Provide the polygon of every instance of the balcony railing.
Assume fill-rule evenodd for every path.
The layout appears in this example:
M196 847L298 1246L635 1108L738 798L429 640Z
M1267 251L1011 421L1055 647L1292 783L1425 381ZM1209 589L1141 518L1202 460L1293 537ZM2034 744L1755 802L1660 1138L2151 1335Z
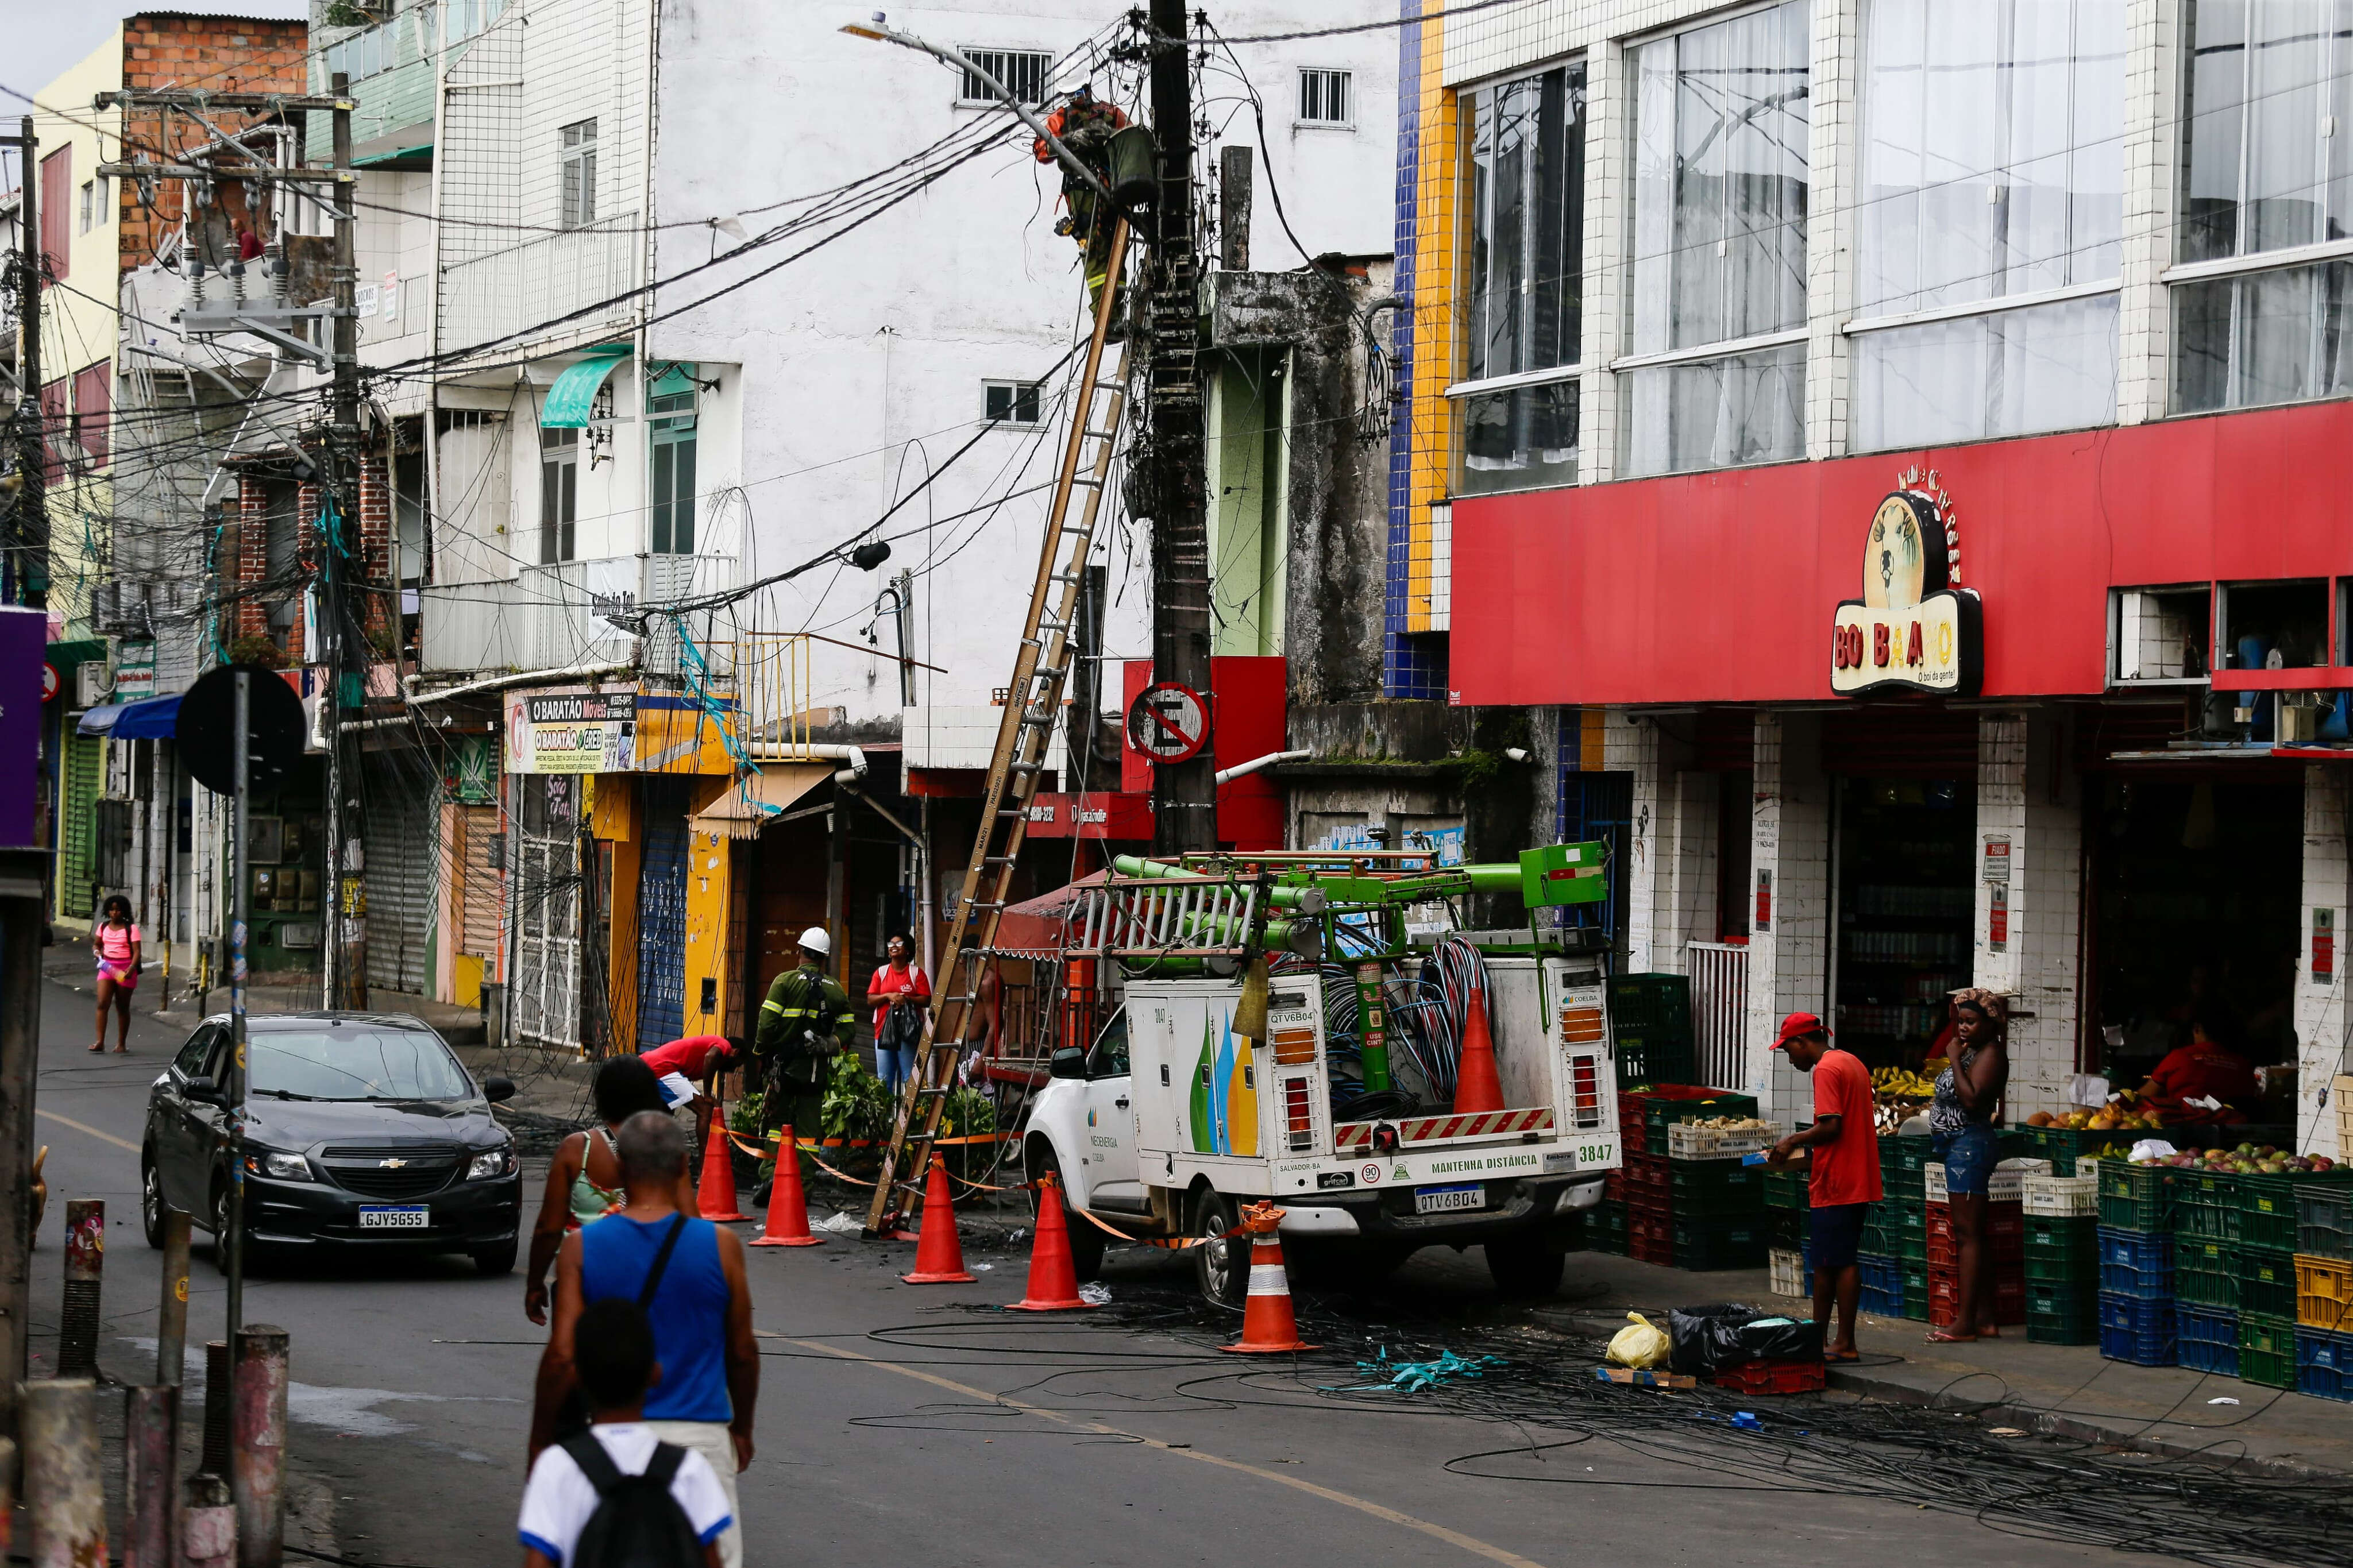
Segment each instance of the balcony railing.
M714 610L666 615L665 608L733 586L737 563L733 556L648 554L523 566L512 579L427 586L420 591L420 668L427 673L549 669L638 661L648 674L678 677L690 671L715 681L733 678L733 646L713 644ZM686 645L691 640L702 661L698 665Z

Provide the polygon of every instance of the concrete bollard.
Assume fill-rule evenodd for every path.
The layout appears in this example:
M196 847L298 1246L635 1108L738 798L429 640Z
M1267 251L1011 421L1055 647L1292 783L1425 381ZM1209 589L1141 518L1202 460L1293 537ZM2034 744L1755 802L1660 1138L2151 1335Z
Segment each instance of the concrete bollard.
M207 1342L202 1452L199 1470L225 1479L230 1474L231 1414L234 1399L229 1348L226 1342Z
M228 1482L218 1474L201 1472L190 1478L185 1488L180 1526L184 1568L236 1568L236 1512Z
M104 1247L104 1201L75 1198L67 1204L62 1305L57 1372L61 1378L94 1377L97 1372L96 1351L100 1321L100 1284Z
M184 1212L166 1209L164 1215L164 1247L159 1315L156 1384L176 1389L183 1384L189 1285L190 1216Z
M178 1389L167 1386L134 1387L127 1391L125 1419L126 1537L122 1559L123 1568L178 1568L173 1544L177 1511L177 1444Z
M233 1372L231 1489L237 1514L238 1568L281 1568L283 1559L284 1469L290 1336L285 1329L269 1325L249 1325L237 1331Z
M33 1380L21 1385L20 1433L25 1457L25 1499L30 1529L30 1562L34 1568L92 1568L108 1561L107 1533L100 1471L95 1384L90 1379Z

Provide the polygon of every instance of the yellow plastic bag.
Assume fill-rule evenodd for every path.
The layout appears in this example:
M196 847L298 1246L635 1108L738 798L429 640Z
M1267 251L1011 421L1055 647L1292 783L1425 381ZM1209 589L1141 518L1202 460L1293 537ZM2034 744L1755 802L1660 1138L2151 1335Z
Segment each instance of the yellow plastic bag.
M1639 1313L1628 1312L1629 1327L1618 1331L1608 1345L1607 1360L1632 1369L1650 1369L1664 1364L1668 1359L1671 1346L1668 1335L1652 1325Z

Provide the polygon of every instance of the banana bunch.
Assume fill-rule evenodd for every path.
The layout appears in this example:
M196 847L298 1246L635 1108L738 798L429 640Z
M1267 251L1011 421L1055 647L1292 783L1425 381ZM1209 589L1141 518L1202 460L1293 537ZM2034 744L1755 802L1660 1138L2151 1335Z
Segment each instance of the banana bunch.
M1874 1069L1871 1075L1874 1089L1881 1095L1902 1099L1925 1099L1934 1095L1934 1080L1906 1069L1891 1067Z

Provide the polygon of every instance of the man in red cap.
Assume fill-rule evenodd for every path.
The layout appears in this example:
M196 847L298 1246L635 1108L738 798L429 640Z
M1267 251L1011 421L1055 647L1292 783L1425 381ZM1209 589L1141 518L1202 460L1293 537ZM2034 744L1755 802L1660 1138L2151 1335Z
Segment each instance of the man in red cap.
M1870 1205L1883 1195L1876 1137L1873 1093L1868 1070L1855 1055L1831 1046L1830 1029L1815 1013L1796 1011L1784 1017L1773 1048L1784 1052L1792 1066L1814 1078L1815 1112L1812 1125L1780 1141L1770 1153L1771 1163L1786 1164L1798 1149L1809 1150L1811 1267L1814 1272L1815 1321L1827 1324L1837 1308L1839 1335L1825 1346L1826 1360L1851 1362L1860 1359L1854 1337L1860 1289L1859 1245Z

